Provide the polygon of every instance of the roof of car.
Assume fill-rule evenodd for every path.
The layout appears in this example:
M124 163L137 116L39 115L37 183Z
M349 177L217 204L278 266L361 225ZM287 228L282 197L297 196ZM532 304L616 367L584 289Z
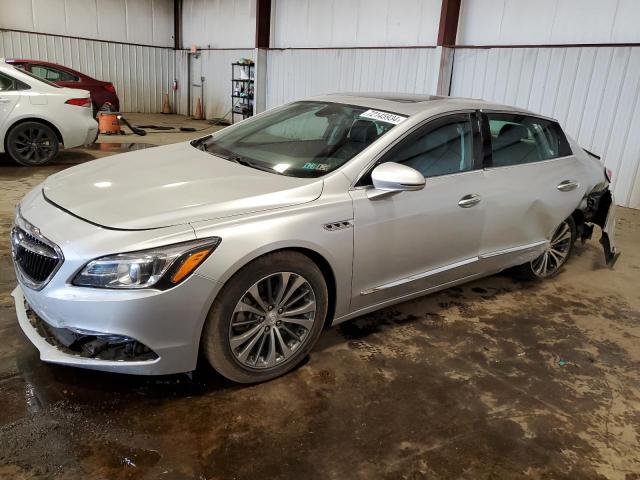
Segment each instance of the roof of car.
M71 72L75 74L87 77L89 77L85 74L84 74L64 65L46 61L33 59L27 59L11 58L9 59L5 59L5 62L10 64L15 63L33 63L41 65L54 67Z
M423 94L393 93L384 92L380 93L336 93L312 97L308 100L325 101L356 105L410 116L431 111L465 110L474 109L496 110L510 112L521 112L540 116L525 109L486 101L481 99L474 99Z

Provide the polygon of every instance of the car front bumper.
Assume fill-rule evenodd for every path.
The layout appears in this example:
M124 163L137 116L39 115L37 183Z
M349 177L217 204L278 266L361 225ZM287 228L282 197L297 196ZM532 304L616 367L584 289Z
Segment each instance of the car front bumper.
M114 231L95 226L66 213L44 200L39 188L26 196L21 205L21 218L36 226L42 236L60 247L64 260L46 284L40 287L27 285L18 273L18 287L12 292L19 324L29 339L38 349L43 361L91 369L134 374L168 374L192 371L196 366L202 328L211 304L222 284L196 272L180 284L166 290L146 289L119 290L73 286L70 281L88 260L113 252L141 249L193 239L193 231L190 227L178 226L149 231ZM128 339L147 348L154 355L91 355L84 351L85 341L111 339L115 337ZM50 339L47 330L73 339L75 334L79 340L71 349Z
M98 289L86 289L88 294L59 290L46 294L18 284L12 293L19 324L26 336L39 351L41 360L48 362L90 369L131 374L154 375L179 373L194 370L196 366L202 326L212 298L217 290L215 282L195 274L177 288L166 291L128 292L116 291L102 292ZM66 332L71 335L80 331L87 339L120 337L132 340L148 348L152 355L143 355L140 359L130 356L115 356L108 360L77 348L68 348L59 341L53 341L36 325L36 321L48 330ZM82 288L69 286L68 290Z

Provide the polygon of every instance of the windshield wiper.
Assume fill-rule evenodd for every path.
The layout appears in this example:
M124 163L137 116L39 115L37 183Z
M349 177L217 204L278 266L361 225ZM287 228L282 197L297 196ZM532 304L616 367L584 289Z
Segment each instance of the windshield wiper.
M192 140L191 145L210 154L229 161L248 167L264 171L281 175L286 175L260 162L255 162L232 152L219 146L214 143L212 144L213 148L209 150L208 146L205 142L210 139L213 135L209 135L193 141Z
M225 159L244 166L272 173L283 175L283 173L277 171L272 168L257 162L254 162L243 157L233 154L228 156L224 156L219 154L218 155Z
M194 147L206 152L208 151L208 147L206 143L205 142L211 139L212 135L210 133L209 135L202 137L192 141L191 144Z

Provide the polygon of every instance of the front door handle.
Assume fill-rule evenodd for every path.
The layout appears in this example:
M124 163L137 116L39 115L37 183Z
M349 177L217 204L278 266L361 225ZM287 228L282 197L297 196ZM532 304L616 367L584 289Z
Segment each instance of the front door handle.
M477 194L471 194L463 196L459 201L458 204L461 208L469 208L474 206L480 202L481 201L481 197Z
M11 99L9 98L0 98L0 103L7 103L11 102Z
M567 192L571 191L575 189L579 186L579 183L575 181L571 180L565 180L556 186L558 190L563 192Z

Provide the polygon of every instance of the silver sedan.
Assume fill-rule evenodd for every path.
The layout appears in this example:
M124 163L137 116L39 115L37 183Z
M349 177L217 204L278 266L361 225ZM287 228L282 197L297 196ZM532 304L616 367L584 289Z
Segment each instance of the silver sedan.
M612 264L618 256L613 245L614 201L609 188L610 178L599 160L566 136L556 121L526 111L481 101L427 96L343 94L323 96L287 104L195 141L150 149L97 160L61 171L30 192L17 207L11 245L19 284L13 292L19 324L47 362L132 374L166 374L193 370L201 351L219 373L237 382L267 381L292 369L311 351L323 328L405 300L514 267L515 274L531 279L545 279L559 272L569 257L576 239L589 239L596 224L601 230L606 262Z

